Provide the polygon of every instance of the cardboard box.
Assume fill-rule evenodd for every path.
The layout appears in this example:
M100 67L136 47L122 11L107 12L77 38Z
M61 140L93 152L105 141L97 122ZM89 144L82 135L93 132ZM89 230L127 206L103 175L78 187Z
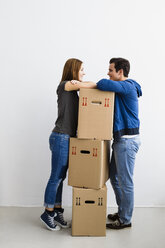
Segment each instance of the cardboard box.
M78 127L78 138L87 139L92 139L111 140L113 137L113 125L114 105L114 101L115 93L113 92L105 91L101 91L97 89L80 89L79 100L79 106Z
M97 190L89 189L77 188L73 187L73 198L72 217L72 235L75 236L106 236L106 211L107 193L107 189L105 185L102 189Z
M102 188L105 183L108 179L109 177L109 170L110 148L110 141L92 140L87 140L74 138L70 138L69 161L68 184L72 186L79 187L84 187L88 188L97 189Z

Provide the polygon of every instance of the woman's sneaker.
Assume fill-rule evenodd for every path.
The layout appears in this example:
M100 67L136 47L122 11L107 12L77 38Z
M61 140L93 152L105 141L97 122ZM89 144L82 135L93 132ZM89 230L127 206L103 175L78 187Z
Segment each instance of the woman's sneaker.
M71 225L65 221L64 220L63 214L64 210L63 208L55 208L54 210L56 215L54 216L54 220L55 224L56 224L62 227L63 228L69 228Z
M40 217L40 219L45 225L48 229L53 231L57 231L61 229L55 222L54 220L55 212L53 211L51 215L49 214L47 214L49 213L45 211Z

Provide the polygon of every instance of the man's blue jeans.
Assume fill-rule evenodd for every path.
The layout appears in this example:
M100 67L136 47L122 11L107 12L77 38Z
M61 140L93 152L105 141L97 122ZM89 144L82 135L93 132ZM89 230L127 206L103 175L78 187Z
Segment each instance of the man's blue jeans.
M69 135L65 134L58 133L52 132L49 139L50 149L52 153L51 164L51 173L45 192L44 206L48 208L54 208L54 206L61 205L62 200L62 196L63 182L66 177L66 173L68 168L68 164L69 144Z
M110 165L110 180L115 193L117 205L118 205L118 211L121 222L128 224L131 222L131 218L133 213L134 201L134 191L133 174L136 154L138 151L140 144L140 138L138 134L137 136L136 136L132 138L121 138L117 141L114 141L112 147L113 150Z

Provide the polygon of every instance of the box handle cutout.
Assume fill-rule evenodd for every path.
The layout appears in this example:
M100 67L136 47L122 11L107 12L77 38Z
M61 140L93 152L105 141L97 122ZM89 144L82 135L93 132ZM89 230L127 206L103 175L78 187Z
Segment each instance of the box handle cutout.
M83 154L90 154L90 151L84 150L79 151Z
M97 105L101 105L103 103L100 101L93 101L90 103Z
M85 203L88 204L94 204L96 202L92 200L86 200Z

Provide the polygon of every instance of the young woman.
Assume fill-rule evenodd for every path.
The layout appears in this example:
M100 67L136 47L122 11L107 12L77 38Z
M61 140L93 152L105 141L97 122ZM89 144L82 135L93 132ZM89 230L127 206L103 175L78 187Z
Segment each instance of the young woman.
M57 89L58 101L58 116L55 125L55 127L52 132L49 139L50 149L52 153L51 168L51 174L46 188L45 193L44 203L45 209L44 213L40 217L41 221L45 224L48 229L53 230L60 230L60 227L64 228L68 228L69 224L64 220L63 215L64 210L62 207L62 196L63 182L66 177L66 173L68 168L69 142L69 137L75 137L76 135L78 120L78 106L79 98L77 92L80 88L96 88L96 84L92 82L82 82L84 74L83 62L77 59L73 58L68 60L67 60L64 66L62 78L60 83Z

